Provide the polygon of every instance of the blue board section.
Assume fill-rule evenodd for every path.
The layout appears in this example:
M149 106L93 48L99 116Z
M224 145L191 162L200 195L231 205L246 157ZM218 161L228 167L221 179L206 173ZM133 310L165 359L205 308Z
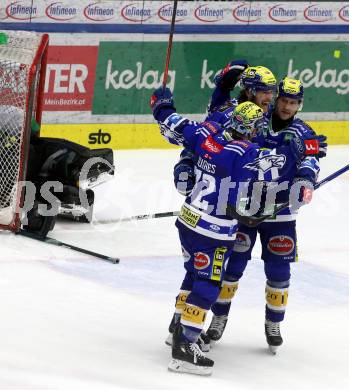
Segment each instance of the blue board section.
M175 34L283 34L349 34L349 25L263 25L251 24L249 25L217 25L213 26L209 25L176 25L175 30ZM122 24L89 24L81 23L77 24L57 23L6 23L2 22L0 25L0 30L22 30L53 33L133 33L156 34L169 34L170 25Z

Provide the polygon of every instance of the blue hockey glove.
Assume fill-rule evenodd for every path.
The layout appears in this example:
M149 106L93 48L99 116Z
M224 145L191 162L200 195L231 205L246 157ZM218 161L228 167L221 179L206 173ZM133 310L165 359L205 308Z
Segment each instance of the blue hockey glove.
M150 106L153 112L154 118L159 121L163 121L167 117L175 111L174 103L172 94L169 88L160 87L154 91L151 97L150 102Z
M325 157L327 153L327 145L326 141L327 137L323 135L314 135L307 138L303 139L297 137L293 138L290 142L290 148L292 152L298 160L303 160L307 156L314 156L320 158Z
M217 87L228 90L233 90L235 86L239 80L241 75L245 69L249 66L246 60L237 60L229 63L226 66L214 79L214 82Z
M194 187L195 183L194 163L191 159L186 159L178 162L174 167L174 181L177 191L181 194L185 196L190 195Z

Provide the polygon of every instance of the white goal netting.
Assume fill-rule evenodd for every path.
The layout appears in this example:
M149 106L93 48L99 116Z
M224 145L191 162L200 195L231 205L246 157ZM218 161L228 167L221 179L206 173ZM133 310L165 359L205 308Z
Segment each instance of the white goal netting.
M30 124L33 117L35 117L38 106L38 101L40 77L44 68L42 64L44 53L47 47L47 37L36 33L17 31L0 31L0 164L0 227L17 231L19 224L19 209L22 196L18 186L19 182L25 179L25 173L30 133Z

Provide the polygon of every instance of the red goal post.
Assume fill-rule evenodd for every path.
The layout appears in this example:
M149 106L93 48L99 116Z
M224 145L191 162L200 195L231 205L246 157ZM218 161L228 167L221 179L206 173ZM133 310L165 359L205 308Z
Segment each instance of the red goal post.
M15 231L20 229L21 210L23 205L23 187L21 183L25 181L30 141L31 123L34 118L41 125L43 96L44 90L48 43L49 39L48 35L22 31L0 31L0 229Z

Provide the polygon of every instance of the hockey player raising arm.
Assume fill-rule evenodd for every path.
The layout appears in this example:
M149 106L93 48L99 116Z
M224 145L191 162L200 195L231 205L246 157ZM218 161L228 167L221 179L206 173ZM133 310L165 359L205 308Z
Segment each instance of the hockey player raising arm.
M216 304L212 305L213 317L207 333L212 340L217 341L222 337L228 318L231 302L238 287L239 281L243 274L251 255L258 233L260 237L266 282L265 332L267 343L273 354L283 341L280 330L280 324L284 319L288 297L291 273L290 263L295 262L297 258L296 209L292 207L281 212L276 216L265 221L256 227L249 227L239 223L239 231L232 255L227 267L220 295ZM299 80L286 77L279 83L279 92L274 106L271 107L265 116L265 124L262 131L252 140L260 146L270 148L288 145L290 140L301 143L305 139L314 135L314 131L306 124L295 116L303 103L303 86ZM280 204L289 200L291 204L299 205L311 202L313 187L316 182L320 168L318 158L326 156L326 143L319 146L318 156L308 156L289 171L287 182L283 183L284 178L276 181L280 189L276 196L276 202Z
M295 207L283 211L276 217L268 220L254 228L239 224L239 231L232 256L227 268L218 302L212 306L213 318L207 331L208 337L203 333L202 337L208 345L210 340L217 341L222 337L227 321L231 303L249 259L258 233L262 244L262 257L265 263L266 287L266 306L265 327L266 339L271 351L275 353L277 347L283 343L280 331L280 323L284 318L287 302L288 291L290 280L290 263L297 259L296 211ZM303 87L299 80L286 77L279 83L279 92L274 106L270 106L265 116L265 123L262 130L254 139L261 147L273 148L279 146L288 146L290 139L304 139L315 134L309 126L295 116L303 103ZM276 203L282 203L289 200L297 206L311 202L313 187L319 174L319 162L315 156L308 156L291 170L282 190L276 194ZM259 66L246 68L240 76L243 89L240 94L239 100L247 97L262 107L261 102L269 97L268 86L274 84L269 69ZM215 120L224 126L233 109L234 99L230 99L230 92L237 82L231 82L227 67L216 78L216 86L211 99L208 120ZM192 190L195 178L194 165L194 160L190 151L186 148L181 155L181 159L174 168L175 183L179 192L189 195ZM318 156L323 158L326 154L326 144L322 143ZM275 250L274 245L287 245L284 250ZM285 176L272 184L279 184L281 189ZM280 244L276 241L284 237L284 241ZM173 320L170 326L170 334L173 327ZM273 208L268 212L273 215ZM268 92L263 96L262 91Z
M249 67L246 60L236 60L228 63L218 75L214 79L216 87L213 92L208 107L208 114L206 119L217 122L224 127L230 123L230 119L234 109L237 105L246 101L250 101L259 106L265 114L274 99L277 91L277 82L275 76L268 68L261 66ZM181 153L180 160L174 168L174 180L177 190L183 195L189 195L195 182L194 166L190 149L186 148ZM230 94L239 81L242 88L237 98L231 98Z
M316 153L306 148L307 144L318 145L323 141L321 137L314 136L299 143L291 140L288 147L281 147L272 151L260 150L258 146L247 141L263 122L263 110L249 101L237 106L232 116L229 131L224 131L217 123L210 121L200 123L192 122L176 113L171 92L167 87L164 91L161 87L151 96L151 105L154 117L158 122L163 136L171 143L188 147L194 154L196 180L192 194L187 197L176 223L185 261L184 265L186 272L177 300L176 306L180 314L174 333L172 347L172 359L169 365L169 370L206 375L211 374L214 362L201 351L197 343L198 338L204 326L206 314L218 297L224 274L224 266L232 252L236 236L237 222L226 216L227 204L237 204L239 189L241 183L260 180L261 177L267 181L286 174L296 164L303 160L308 153Z

